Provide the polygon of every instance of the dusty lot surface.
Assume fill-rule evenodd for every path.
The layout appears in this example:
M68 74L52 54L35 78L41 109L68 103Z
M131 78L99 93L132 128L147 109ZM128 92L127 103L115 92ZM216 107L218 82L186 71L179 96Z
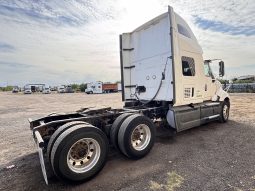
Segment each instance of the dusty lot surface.
M109 155L107 164L101 172L93 179L88 182L78 185L66 185L58 181L54 176L50 175L50 182L49 187L45 185L41 172L38 156L28 125L27 118L36 118L54 112L64 112L75 111L81 107L94 106L105 106L122 107L120 94L93 95L77 94L26 95L20 94L0 93L0 190L100 190L104 191L111 190L128 190L132 191L137 190L248 190L255 190L255 100L255 94L231 94L231 111L230 120L227 124L213 123L182 132L174 136L157 137L157 140L151 152L145 158L135 161L126 158L112 149ZM6 167L14 164L15 168L7 169Z

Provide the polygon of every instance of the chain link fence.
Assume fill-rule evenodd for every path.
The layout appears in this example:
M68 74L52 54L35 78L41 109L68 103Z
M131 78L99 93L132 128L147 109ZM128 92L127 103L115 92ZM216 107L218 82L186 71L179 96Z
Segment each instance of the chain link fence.
M230 86L229 91L227 92L234 93L255 93L255 83L239 83L237 84L222 84L223 89L224 89L229 86Z

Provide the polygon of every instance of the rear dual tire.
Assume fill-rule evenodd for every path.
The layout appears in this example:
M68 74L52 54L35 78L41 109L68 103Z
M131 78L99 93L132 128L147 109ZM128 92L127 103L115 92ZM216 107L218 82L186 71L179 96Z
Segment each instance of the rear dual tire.
M69 122L59 127L52 135L47 146L47 154L50 164L51 162L51 151L54 144L58 137L66 130L76 125L85 124L89 124L83 121L71 121L73 122Z
M111 141L115 148L116 148L129 158L134 159L139 159L143 157L149 153L153 146L155 141L155 126L153 122L147 117L139 114L131 114L127 113L119 116L115 121L112 126L111 133L110 132Z
M119 130L122 124L126 118L132 115L131 113L124 113L117 117L112 125L110 133L110 140L115 149L120 150L119 148L118 141L118 136Z
M48 154L53 171L57 177L66 182L79 182L88 180L100 172L104 165L105 164L108 152L108 140L104 132L96 127L84 122L72 122L64 125L54 132L48 146ZM154 144L155 138L155 127L153 122L148 118L139 114L123 114L123 116L116 119L115 133L111 132L114 136L115 143L123 154L132 159L138 159L143 157L149 153Z
M106 135L98 128L88 124L78 124L80 125L75 125L67 129L59 135L54 144L51 151L50 159L53 171L57 177L66 182L76 182L85 181L91 178L97 174L103 167L106 161L108 150L108 141Z
M155 141L155 126L153 122L147 117L139 114L135 114L133 115L128 117L122 124L119 131L118 136L118 141L119 147L122 153L128 157L134 159L139 159L145 156L149 153L153 146Z

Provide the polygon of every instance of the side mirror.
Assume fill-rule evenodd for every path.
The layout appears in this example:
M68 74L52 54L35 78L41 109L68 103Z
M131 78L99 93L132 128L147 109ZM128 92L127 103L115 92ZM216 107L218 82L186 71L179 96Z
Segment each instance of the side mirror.
M219 76L222 77L225 75L224 64L223 60L222 62L221 60L219 63Z

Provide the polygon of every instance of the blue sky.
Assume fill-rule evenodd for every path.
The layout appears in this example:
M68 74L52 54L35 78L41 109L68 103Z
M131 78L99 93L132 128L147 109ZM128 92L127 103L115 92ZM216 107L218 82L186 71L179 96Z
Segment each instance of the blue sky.
M223 21L218 21L205 19L198 16L194 16L195 20L195 24L200 28L204 30L208 30L206 29L213 31L227 34L236 35L254 36L255 34L255 29L254 25L251 25L255 23L250 23L250 25L241 25L237 26L222 22Z
M0 0L0 85L10 84L15 85L23 85L27 83L45 83L53 85L88 82L94 80L113 81L120 80L118 34L128 32L145 22L166 11L168 5L173 6L174 10L186 20L195 34L203 49L205 59L210 58L223 58L226 64L226 74L228 78L248 74L255 74L254 52L255 48L255 4L253 0L224 0L220 1L214 0L166 0L128 0L65 0L61 1L53 0Z

